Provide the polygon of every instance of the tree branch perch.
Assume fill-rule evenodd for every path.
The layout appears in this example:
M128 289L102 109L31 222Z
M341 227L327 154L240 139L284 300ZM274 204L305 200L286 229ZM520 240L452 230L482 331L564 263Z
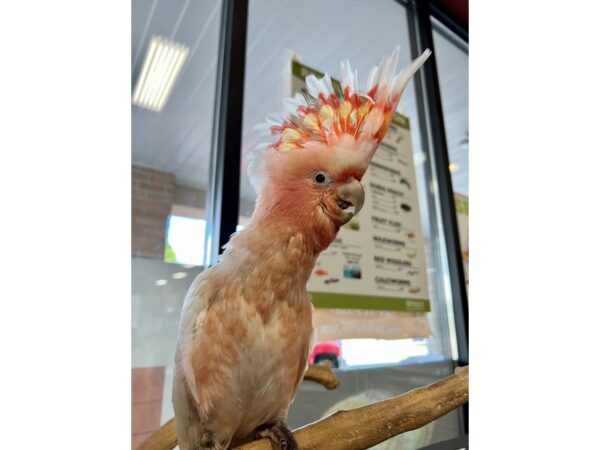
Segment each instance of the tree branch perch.
M399 434L419 428L468 402L468 368L462 368L454 374L427 386L415 389L405 394L355 409L337 412L321 420L295 430L294 435L301 450L364 450ZM173 419L152 435L137 449L142 450L172 450L176 444L176 438ZM268 439L260 439L237 448L237 450L271 450L276 449ZM172 428L161 433L170 423Z
M300 450L364 450L399 434L419 428L468 402L468 368L464 368L452 375L427 386L415 389L402 395L351 410L339 411L321 420L295 430L294 434ZM260 439L237 448L237 450L271 450L276 449L268 439Z

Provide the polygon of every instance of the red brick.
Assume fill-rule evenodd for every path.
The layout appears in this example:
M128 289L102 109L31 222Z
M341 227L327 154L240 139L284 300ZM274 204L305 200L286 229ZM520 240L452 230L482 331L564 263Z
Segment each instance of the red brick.
M145 208L143 213L145 217L153 219L160 219L162 223L162 227L166 227L166 221L168 214L169 213L165 210L162 211L158 210Z
M132 201L132 205L133 213L145 216L148 211L160 212L167 215L170 211L172 205L169 203L152 201L148 199L137 199ZM138 211L134 210L138 209Z
M162 227L166 225L164 221L160 219L156 218L149 217L145 217L141 215L137 215L132 217L132 224L136 226L145 227L143 226L152 227Z
M132 253L136 255L143 255L158 259L163 259L165 250L165 243L163 239L152 237L154 238L148 238L145 240L138 240L132 241Z
M143 190L150 191L155 191L159 192L163 190L164 184L148 181L140 181L139 184L139 188Z
M142 179L146 180L150 178L151 174L149 171L137 166L132 166L132 178L135 179Z
M158 174L156 173L152 173L149 178L151 182L163 185L170 185L175 184L175 176L171 174L167 173Z
M168 172L132 165L132 254L141 255L162 259L164 255L165 237L167 218L171 210L175 191L175 176Z
M145 199L150 202L166 204L170 207L173 201L173 196L172 192L167 192L162 190L160 191L143 191L145 195Z
M156 239L149 238L144 235L140 235L139 237L136 237L136 239L132 241L138 248L142 249L146 249L148 250L156 248L157 245L161 245L163 244L159 242L158 243Z
M166 229L161 227L162 228L153 228L147 227L142 230L142 235L146 238L152 240L160 240L162 245L164 240L166 236Z
M132 192L132 200L143 199L147 198L146 197L146 191L145 191L138 189L133 189Z
M171 175L170 173L162 170L151 168L139 166L131 166L133 167L151 175L163 175L168 174L166 175Z

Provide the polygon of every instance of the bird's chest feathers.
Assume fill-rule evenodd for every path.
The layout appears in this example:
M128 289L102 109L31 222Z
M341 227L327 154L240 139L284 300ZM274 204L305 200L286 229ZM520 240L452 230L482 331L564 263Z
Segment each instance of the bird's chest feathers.
M286 324L275 317L267 323L263 323L261 316L250 317L248 337L244 344L245 350L242 357L241 371L246 373L241 377L242 383L248 383L251 390L261 389L263 385L271 383L270 378L280 376L280 366L282 363L282 356L287 348L295 347L295 344L290 333L286 329Z
M285 353L286 349L296 348L298 342L304 340L307 330L311 330L311 315L309 309L308 299L305 299L306 304L299 308L294 304L280 303L274 306L267 312L251 304L249 313L246 317L248 330L246 345L249 352L248 359L253 365L268 364L273 357L281 360L281 355ZM253 360L256 355L257 361Z
M246 317L248 330L234 378L239 387L242 409L252 411L255 417L267 416L275 411L286 409L292 399L294 388L302 362L306 358L312 329L310 306L298 310L286 304L281 304L270 313L270 320L264 322L263 317L259 312L252 312L250 305Z
M251 306L251 312L259 315L266 330L271 330L267 325L272 321L279 322L294 321L294 315L302 312L309 304L306 292L306 285L316 259L314 252L308 251L306 240L300 235L288 236L286 240L275 245L263 242L262 238L248 243L243 253L239 251L242 256L238 261L242 261L237 272L236 280L239 284L244 302ZM232 252L233 257L237 249L233 247ZM244 261L246 255L251 256Z
M264 407L273 412L273 405L269 408L270 402L275 401L284 407L289 405L301 367L306 360L312 327L312 306L306 294L306 284L317 255L307 251L307 244L303 236L288 233L282 239L275 241L273 233L256 235L252 230L243 230L247 233L233 238L217 272L223 274L223 278L215 279L213 285L219 292L218 298L210 309L208 321L215 320L217 330L223 330L223 334L215 333L220 336L221 352L216 356L230 371L230 380L239 394L242 410ZM231 355L231 363L227 357ZM224 351L231 348L231 352Z

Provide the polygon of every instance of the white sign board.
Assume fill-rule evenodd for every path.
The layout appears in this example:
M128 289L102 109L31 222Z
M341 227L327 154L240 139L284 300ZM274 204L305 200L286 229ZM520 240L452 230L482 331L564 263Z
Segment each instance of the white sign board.
M384 338L391 339L428 336L432 333L426 315L430 308L424 241L421 223L409 122L408 118L397 113L361 182L365 190L365 203L358 215L341 228L335 241L319 257L307 285L316 309L314 323L318 340L330 340L344 338ZM292 95L305 89L304 78L310 73L320 76L324 74L292 60ZM341 91L339 81L331 79L335 90Z
M366 196L364 206L357 216L341 228L335 241L319 257L307 285L316 307L354 308L422 312L429 311L429 303L424 241L421 223L409 123L407 117L397 114L393 120L369 167L362 180ZM310 73L321 74L295 61L292 64L292 89L294 94L304 88L304 77ZM340 85L333 79L334 88Z

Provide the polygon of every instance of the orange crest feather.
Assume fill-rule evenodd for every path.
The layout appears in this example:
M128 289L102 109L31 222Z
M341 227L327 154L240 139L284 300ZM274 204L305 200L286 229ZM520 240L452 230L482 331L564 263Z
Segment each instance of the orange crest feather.
M267 116L266 123L258 125L255 129L275 138L274 142L260 144L254 150L249 168L251 179L261 175L251 172L258 167L261 152L274 151L289 151L300 150L316 143L332 149L341 136L351 136L353 140L344 139L344 145L347 151L360 151L366 167L384 136L390 124L401 96L412 75L421 67L432 52L428 49L399 73L395 74L399 52L399 45L379 66L372 68L368 76L366 91L359 91L357 71L352 72L349 61L341 62L341 81L342 95L338 96L333 88L331 79L327 73L320 79L311 74L305 78L307 91L284 100L284 104L288 113L285 117Z

